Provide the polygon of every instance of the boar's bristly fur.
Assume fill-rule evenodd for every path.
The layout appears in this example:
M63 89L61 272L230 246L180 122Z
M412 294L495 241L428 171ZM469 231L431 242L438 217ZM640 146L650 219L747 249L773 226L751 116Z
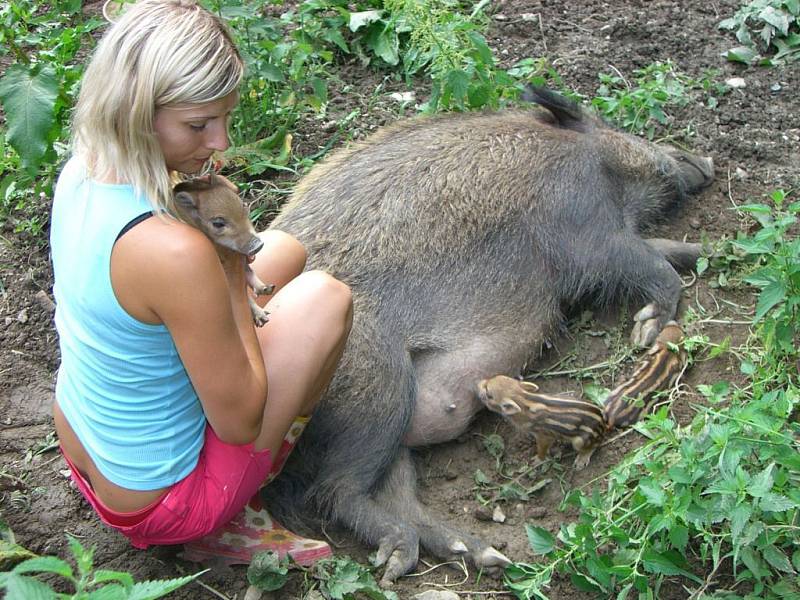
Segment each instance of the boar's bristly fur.
M365 542L378 548L378 562L386 562L385 583L415 567L419 543L438 557L466 556L482 568L502 566L508 560L486 543L444 524L417 501L411 447L453 439L463 432L480 406L476 383L499 374L516 375L561 324L563 309L585 299L600 303L633 298L645 306L636 314L633 341L649 346L665 324L675 316L682 282L672 265L693 266L700 245L660 239L642 239L641 233L687 197L709 184L714 173L711 160L658 146L612 129L563 96L533 87L529 97L541 106L535 110L446 115L402 121L334 154L307 174L272 226L297 236L307 247L310 267L326 270L353 288L355 322L341 365L282 476L264 493L278 517L294 523L292 511L321 515L349 527Z

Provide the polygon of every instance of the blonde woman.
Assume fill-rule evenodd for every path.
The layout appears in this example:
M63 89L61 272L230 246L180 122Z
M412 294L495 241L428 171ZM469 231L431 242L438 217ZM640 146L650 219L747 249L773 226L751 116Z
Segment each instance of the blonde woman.
M85 73L73 123L73 153L58 181L52 213L51 244L55 277L56 321L61 351L54 416L60 443L77 486L105 523L122 532L136 546L186 543L186 557L198 560L210 555L232 562L248 562L252 553L272 548L304 564L331 553L326 543L298 537L274 524L258 502L258 490L277 473L334 372L352 322L350 290L323 272L304 272L305 250L294 238L276 231L262 233L264 247L250 265L261 278L277 286L266 303L271 322L256 331L249 312L243 258L223 265L206 236L175 218L171 190L180 174L198 174L215 154L228 148L228 119L237 102L243 62L223 22L193 2L182 0L144 0L125 7L99 43Z

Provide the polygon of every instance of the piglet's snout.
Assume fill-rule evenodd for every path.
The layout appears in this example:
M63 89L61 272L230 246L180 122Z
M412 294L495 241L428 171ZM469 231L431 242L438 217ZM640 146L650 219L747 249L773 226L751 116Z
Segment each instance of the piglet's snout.
M248 246L247 251L247 256L253 256L261 250L263 246L263 242L259 237L254 237Z

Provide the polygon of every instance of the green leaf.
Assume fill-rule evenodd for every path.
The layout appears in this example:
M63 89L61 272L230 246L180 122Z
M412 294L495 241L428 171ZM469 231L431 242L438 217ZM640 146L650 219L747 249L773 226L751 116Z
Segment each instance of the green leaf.
M447 81L446 88L456 100L460 102L466 97L469 84L469 77L467 73L460 69L454 69L448 72L446 80Z
M755 578L759 580L770 575L769 569L767 569L763 561L756 550L750 547L747 547L742 549L740 556L741 556L742 561L751 572Z
M728 50L724 55L727 60L733 62L737 62L747 64L752 64L757 59L758 55L754 49L748 46L740 46Z
M762 549L762 555L765 561L771 565L774 569L788 573L794 573L795 571L785 553L780 549L774 545L769 545Z
M548 554L554 550L556 541L553 535L548 531L542 528L529 525L526 525L526 531L530 546L535 554Z
M647 478L648 479L643 479L639 482L638 489L650 504L657 506L663 506L666 500L666 495L662 485L653 479Z
M702 583L702 580L681 566L683 560L677 552L669 551L661 553L657 552L651 548L646 551L643 556L643 564L646 571L654 574L673 575L680 575L698 583Z
M668 535L670 542L674 548L682 552L685 548L688 542L689 535L689 531L687 527L680 525L674 525L669 531Z
M50 145L48 136L55 122L55 105L59 90L59 86L53 69L47 66L38 70L19 64L12 64L0 80L0 101L5 112L9 143L20 156L26 169L31 174L35 173Z
M779 512L789 510L798 506L797 503L782 495L774 493L770 491L764 494L759 503L759 508L764 511Z
M759 296L754 317L754 322L758 321L766 315L768 311L785 299L786 295L786 286L781 282L776 281L769 284L764 288Z
M494 64L494 60L492 52L486 42L485 38L480 34L474 31L469 31L467 36L475 49L482 63L487 66L491 66Z
M367 41L367 47L371 49L374 53L388 64L393 66L399 64L399 41L395 30L387 30L382 27L371 34Z
M374 22L378 21L382 18L383 10L369 10L367 11L351 12L349 15L349 27L352 32L356 32L357 30Z
M281 560L276 552L271 551L259 552L254 556L247 570L247 576L248 582L262 590L267 592L281 589L285 584L288 579L288 568L289 562L287 559Z
M9 573L4 581L5 595L5 600L53 600L57 598L56 593L45 584L33 578L13 573Z
M207 569L192 575L171 579L154 581L136 582L125 598L125 600L153 600L164 596L192 581L207 571Z
M737 539L741 534L749 520L752 514L752 510L750 506L746 504L741 504L732 509L730 516L732 536L735 544Z
M19 574L38 572L54 573L67 578L73 578L73 571L69 564L59 558L52 556L42 556L26 560L14 567L13 572Z
M765 496L772 489L774 482L772 472L774 468L774 463L770 463L765 469L752 478L749 485L747 487L747 491L752 497L761 498Z
M134 584L134 580L130 573L99 569L93 572L93 583L96 584L105 583L113 581L120 582L126 589L130 589Z

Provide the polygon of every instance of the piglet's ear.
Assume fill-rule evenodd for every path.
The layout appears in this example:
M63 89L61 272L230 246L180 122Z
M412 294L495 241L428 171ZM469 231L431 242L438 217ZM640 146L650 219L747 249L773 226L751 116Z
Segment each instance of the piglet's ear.
M510 400L505 400L501 402L500 407L501 413L506 416L510 416L521 412L521 409L518 404Z
M180 191L175 194L174 200L176 205L182 208L189 209L196 209L197 205L194 197L191 193L184 191Z

